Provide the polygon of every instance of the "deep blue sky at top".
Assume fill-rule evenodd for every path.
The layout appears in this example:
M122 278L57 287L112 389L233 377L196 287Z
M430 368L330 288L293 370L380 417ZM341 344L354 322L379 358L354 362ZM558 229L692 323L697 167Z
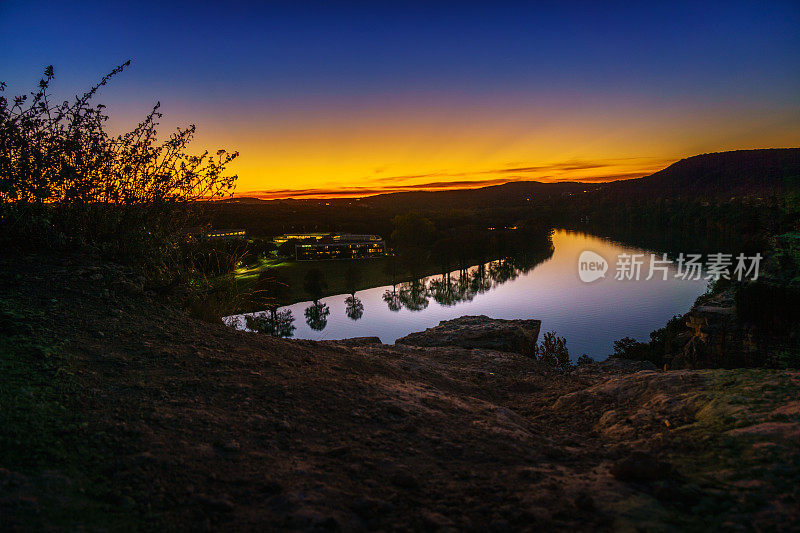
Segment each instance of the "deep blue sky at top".
M45 64L55 63L65 75L83 81L130 57L136 62L138 84L167 81L169 85L187 84L190 93L223 90L268 91L270 95L295 96L297 91L312 93L358 93L378 90L433 89L459 84L464 91L485 91L504 84L584 85L601 90L629 84L634 88L658 81L671 89L713 91L735 81L734 91L763 90L768 83L778 95L784 89L797 88L800 74L800 2L643 2L637 6L631 3L569 2L468 3L454 2L218 2L38 2L0 1L0 63L4 79L15 81L34 77ZM697 80L716 80L698 87Z
M106 93L114 109L139 115L157 98L177 114L175 119L214 122L223 113L230 119L267 118L275 114L358 113L361 106L385 107L389 116L393 105L404 114L415 101L427 109L479 101L490 106L532 95L559 99L559 95L602 104L605 100L714 106L721 102L749 109L762 107L797 118L800 107L800 1L751 2L421 2L118 2L43 2L0 0L0 79L8 82L11 95L33 88L45 65L55 64L59 89L74 93L127 58L134 64Z

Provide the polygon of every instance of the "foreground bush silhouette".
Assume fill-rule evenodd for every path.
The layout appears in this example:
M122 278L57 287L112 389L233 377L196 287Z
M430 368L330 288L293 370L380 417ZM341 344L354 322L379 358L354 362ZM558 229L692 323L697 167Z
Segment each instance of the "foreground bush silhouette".
M568 350L566 344L566 339L563 337L559 337L555 331L545 332L542 340L534 349L534 357L543 363L559 371L564 372L569 371L572 367Z
M232 193L237 176L225 174L225 168L239 153L220 150L213 154L190 155L186 150L195 133L195 125L177 129L166 141L158 142L159 104L130 132L112 138L106 131L105 105L91 103L100 89L130 65L129 60L113 70L81 96L58 104L52 103L49 89L54 77L53 66L47 67L36 91L9 100L3 95L7 84L0 82L0 215L5 230L0 238L11 244L43 245L89 244L118 259L175 266L180 260L183 246L182 231L192 220L192 205L199 200L218 198Z

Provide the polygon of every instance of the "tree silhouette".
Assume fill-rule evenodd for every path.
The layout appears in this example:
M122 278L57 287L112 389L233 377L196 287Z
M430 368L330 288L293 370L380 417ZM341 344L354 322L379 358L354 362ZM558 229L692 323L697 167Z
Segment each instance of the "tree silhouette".
M345 286L348 293L354 297L362 281L362 272L352 261L348 266L345 272Z
M291 337L296 328L293 324L294 318L291 310L286 310L282 311L275 311L258 315L246 316L245 318L247 328L262 334L266 334L277 337Z
M317 331L321 331L327 326L327 318L330 313L330 310L326 303L314 302L312 305L305 309L304 313L307 325L313 330Z
M392 244L396 248L400 262L413 278L419 277L422 273L422 268L429 255L429 247L435 235L435 228L431 221L416 212L410 212L403 215L398 215L393 219L394 229L391 236Z
M251 298L253 304L264 308L269 311L274 321L276 320L277 309L284 304L289 290L289 285L277 275L268 270L259 274L259 277L253 289Z
M297 239L289 239L277 247L277 252L280 256L290 258L294 258L296 254L296 246L301 242Z
M487 274L486 264L479 264L473 271L470 278L470 289L472 293L479 294L490 290L492 286L492 278Z
M393 286L397 284L399 273L398 257L395 250L391 248L387 248L386 253L386 261L384 267L384 272L389 275L391 282Z
M418 279L408 283L402 283L399 292L399 299L403 306L412 311L421 311L428 307L429 303L428 294L425 279Z
M437 279L431 280L428 286L431 295L434 300L441 305L446 306L451 306L456 304L459 300L456 283L450 279L450 275L445 275Z
M398 292L397 288L394 284L391 289L387 289L382 296L382 298L387 304L389 310L395 312L400 311L403 305Z
M326 276L323 271L318 268L311 268L306 274L304 280L304 289L306 292L312 299L316 303L321 298L328 287Z
M363 316L364 308L363 304L360 299L356 297L351 295L345 299L346 309L346 315L354 321L358 320Z

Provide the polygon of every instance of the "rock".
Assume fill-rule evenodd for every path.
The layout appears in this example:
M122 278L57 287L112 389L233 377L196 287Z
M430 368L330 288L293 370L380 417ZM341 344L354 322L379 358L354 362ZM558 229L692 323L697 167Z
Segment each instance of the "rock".
M324 454L329 457L341 457L345 456L349 454L351 450L349 446L340 446L332 448L325 451Z
M651 361L638 361L625 359L612 356L603 361L600 361L590 365L584 365L575 370L578 373L584 374L603 373L632 373L646 370L653 371L658 369Z
M394 485L402 488L409 489L415 489L419 487L419 483L411 474L404 472L398 472L392 476L391 481Z
M381 345L382 343L381 338L374 336L370 337L357 337L338 340L330 341L332 343L347 346L352 346L356 347L360 346Z
M364 520L369 524L370 522L395 511L395 507L392 503L379 499L368 497L359 497L352 501L351 507L357 516Z
M596 506L594 500L588 492L582 491L575 497L575 505L577 509L587 512L591 512L595 510Z
M683 318L686 329L676 340L674 353L666 354L665 362L668 369L736 367L741 366L759 366L755 364L759 359L757 337L754 326L740 320L736 312L735 289L731 288L713 296L701 305L695 305Z
M272 480L266 480L259 486L262 492L267 495L273 495L281 493L283 490L283 486L276 481Z
M226 452L230 452L230 453L239 451L241 447L239 443L235 440L231 440L223 443L220 447Z
M421 518L429 529L441 529L454 526L454 522L447 517L439 513L430 511L423 511L421 514Z
M305 530L320 531L318 530L329 531L336 531L341 529L339 522L334 516L327 516L321 512L311 507L302 507L294 513L292 519L293 524L301 529Z
M230 512L234 509L234 505L226 495L216 496L211 496L204 494L197 494L195 497L195 501L207 509L213 511Z
M489 531L494 531L498 532L509 531L509 524L507 520L503 519L499 519L492 521L489 525Z
M397 340L397 344L426 347L454 346L471 349L482 349L516 353L527 355L532 354L537 342L541 324L540 320L513 320L493 319L482 315L480 316L465 316L447 321L442 321L439 325L421 332L412 333Z
M134 464L143 465L141 464L155 463L156 461L153 455L149 452L145 451L132 456L131 461Z
M651 454L642 452L634 452L613 465L610 470L611 474L620 481L645 483L667 478L671 476L672 472L672 468L670 464L659 460Z
M117 282L116 287L117 291L131 296L140 295L144 292L143 285L126 279L122 279Z

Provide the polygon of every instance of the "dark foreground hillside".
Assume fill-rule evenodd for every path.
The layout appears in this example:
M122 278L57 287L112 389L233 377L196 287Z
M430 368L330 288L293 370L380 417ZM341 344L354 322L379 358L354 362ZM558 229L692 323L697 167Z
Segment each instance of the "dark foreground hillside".
M567 375L553 374L520 355L457 348L359 347L271 339L194 321L148 292L120 268L85 257L37 256L0 258L2 387L0 391L0 516L5 529L292 530L648 530L791 530L800 528L800 373L769 370L652 371L632 363L593 365Z

